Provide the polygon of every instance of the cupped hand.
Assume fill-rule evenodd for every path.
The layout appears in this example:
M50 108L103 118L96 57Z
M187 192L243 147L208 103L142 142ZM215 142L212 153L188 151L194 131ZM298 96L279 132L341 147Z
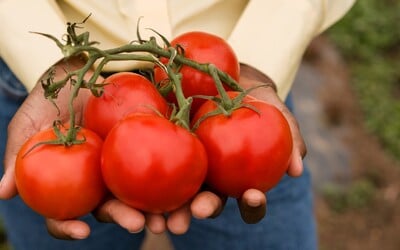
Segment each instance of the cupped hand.
M32 136L38 132L52 127L54 120L60 120L67 123L69 116L67 108L69 96L69 89L65 88L60 91L59 96L55 102L60 109L60 113L50 101L45 99L43 90L39 82L32 90L24 102L13 117L8 126L6 148L4 158L5 173L0 182L0 199L8 199L14 197L17 193L14 177L14 172L16 157L18 152L23 144ZM84 63L80 58L74 58L67 62L62 61L55 66L56 72L55 79L61 79L65 74L65 70L69 69L73 69ZM81 91L74 104L74 107L76 111L77 123L80 123L84 106L84 102L90 94L88 91Z
M288 175L293 177L297 177L301 175L303 171L303 164L302 160L305 156L307 152L306 146L300 130L298 122L294 116L282 100L281 100L276 91L276 87L271 79L256 69L252 67L245 64L241 64L241 75L239 84L245 89L253 88L257 86L264 85L268 87L259 87L254 89L250 91L249 95L257 98L275 106L282 112L289 124L291 130L293 141L293 149L290 163L287 171Z
M263 85L270 87L260 87L254 89L248 94L273 105L281 111L287 120L291 130L293 141L293 148L291 158L287 172L291 177L297 177L301 175L303 171L303 165L302 160L306 154L306 147L297 122L293 115L276 93L276 87L270 78L256 69L246 64L241 64L241 74L239 83L244 89L248 89ZM237 201L241 216L244 222L249 223L256 223L263 219L266 213L267 207L267 196L262 192L255 189L248 189ZM211 218L219 215L223 208L227 198L208 191L203 191L196 196L191 204L191 211L194 217L201 219Z
M56 119L65 122L69 122L68 103L70 96L70 87L65 87L59 92L58 97L55 101L60 110L60 114L55 106L44 98L42 86L38 83L15 114L8 127L8 136L4 159L5 172L0 183L0 199L9 199L18 194L14 177L14 173L16 157L19 150L25 141L36 133L51 127ZM99 208L95 211L95 215L100 221L117 223L131 232L136 232L142 230L145 224L145 217L142 212L131 208L116 199L109 199L99 206ZM85 222L78 220L65 220L65 221L50 219L46 219L46 223L49 233L57 238L66 239L82 239L88 237L90 230L89 226ZM55 67L56 71L55 80L60 80L65 76L65 72L80 68L84 65L85 61L78 57L65 61L60 61ZM91 94L87 89L81 89L74 102L74 108L76 115L76 123L81 124L84 110L87 99ZM89 78L93 72L88 72L86 78ZM102 79L97 80L102 82Z

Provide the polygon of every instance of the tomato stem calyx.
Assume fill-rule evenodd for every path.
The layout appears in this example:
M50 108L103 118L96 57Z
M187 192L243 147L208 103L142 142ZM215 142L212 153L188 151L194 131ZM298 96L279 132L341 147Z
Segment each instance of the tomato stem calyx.
M84 143L86 140L86 138L81 139L77 139L77 134L80 129L80 127L75 127L71 129L69 127L68 131L59 120L57 120L53 122L53 130L56 136L56 139L52 140L44 141L38 143L32 146L22 157L24 157L31 152L36 148L42 145L61 145L67 147ZM63 130L67 130L67 133L63 133L62 129Z

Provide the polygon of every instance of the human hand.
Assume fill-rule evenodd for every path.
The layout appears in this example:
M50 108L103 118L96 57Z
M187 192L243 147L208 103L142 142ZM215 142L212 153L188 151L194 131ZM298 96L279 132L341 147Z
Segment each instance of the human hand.
M0 182L0 198L4 199L8 199L16 195L17 191L14 179L14 171L16 156L22 145L32 136L38 132L52 127L53 123L56 118L64 122L68 121L69 115L66 108L61 108L59 115L57 109L49 101L44 98L44 91L39 82L33 89L16 113L8 126L8 132L6 148L4 158L5 173ZM65 74L65 69L73 69L82 63L81 59L77 58L73 58L68 63L63 61L56 65L56 71L55 79L61 79ZM83 102L90 93L87 91L82 91L75 102L75 108L78 121L80 124L83 110ZM59 98L55 101L58 107L67 107L68 97L69 91L65 88L59 92Z
M241 64L241 70L240 85L245 89L247 89L265 84L271 87L260 87L253 90L248 94L266 102L273 105L279 109L283 114L288 122L291 130L293 141L293 149L290 163L287 171L288 175L293 177L297 177L301 175L303 171L303 164L302 160L305 156L307 152L306 146L300 130L299 125L296 119L284 103L279 97L276 92L276 88L272 80L268 77L259 71L245 64Z
M283 102L278 96L276 86L270 78L256 69L246 64L241 64L241 74L239 84L245 89L251 88L265 84L270 87L262 87L256 88L248 94L275 106L282 112L289 124L292 135L293 143L293 148L290 162L288 167L287 174L293 177L297 177L301 175L303 171L303 164L302 160L306 154L306 146L297 121L293 115ZM262 192L253 189L252 198L246 198L242 204L244 203L243 207L241 207L239 202L239 208L241 208L241 214L244 220L248 220L256 222L262 219L266 212L266 204L264 201ZM253 206L261 203L264 206ZM245 196L247 192L243 195Z
M276 88L271 79L259 71L247 65L241 64L241 77L239 83L245 90L262 84L266 84L271 87L262 87L251 90L250 95L267 102L275 106L283 113L289 124L292 133L293 143L293 149L290 163L287 171L288 175L295 177L300 176L303 171L303 166L302 159L306 153L306 147L296 120L289 110L276 93ZM242 219L247 223L258 223L266 214L267 199L264 193L255 189L249 189L237 200ZM191 205L191 211L194 217L202 219L218 216L223 209L226 198L208 191L205 191L198 194L194 199Z
M59 119L63 122L69 121L69 115L67 107L70 93L70 88L63 88L55 101L60 110L60 114L58 114L58 110L47 100L43 96L43 90L39 82L31 92L25 101L21 106L10 123L8 129L8 139L4 159L5 172L0 184L0 199L9 199L17 195L17 190L14 178L16 155L24 142L36 133L51 127L55 119ZM128 230L134 232L143 229L145 222L144 215L140 212L129 207L115 199L109 199L96 210L96 215L100 221L117 223ZM90 232L89 226L84 222L77 220L69 220L63 221L51 219L46 219L46 223L50 234L58 238L67 239L79 239L86 238ZM65 72L80 68L84 65L84 60L77 57L66 61L62 61L56 65L56 71L55 80L61 79L65 76ZM83 112L87 99L92 94L87 90L82 88L74 103L74 109L76 113L76 123L81 125ZM89 73L86 77L90 77Z

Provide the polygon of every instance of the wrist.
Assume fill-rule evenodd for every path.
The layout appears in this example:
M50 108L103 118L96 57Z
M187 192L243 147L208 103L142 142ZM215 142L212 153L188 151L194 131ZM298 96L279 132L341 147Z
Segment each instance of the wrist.
M264 85L265 87L269 87L273 89L276 93L277 92L277 88L275 84L272 79L265 74L259 70L249 65L244 63L240 63L240 76L242 80L241 81L242 83L244 79L244 81L247 82L258 83L258 85ZM243 86L246 87L254 87L255 85L253 86Z

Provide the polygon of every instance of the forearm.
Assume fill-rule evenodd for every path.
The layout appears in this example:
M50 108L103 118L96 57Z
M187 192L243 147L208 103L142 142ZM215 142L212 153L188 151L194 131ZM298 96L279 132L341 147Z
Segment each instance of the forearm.
M54 1L42 0L33 1L27 0L4 0L0 2L0 23L2 23L0 30L0 55L13 72L26 87L30 91L44 72L52 65L58 61L62 56L61 52L53 42L48 39L30 32L43 32L50 33L57 37L61 37L64 32L65 26L64 21L56 8Z

